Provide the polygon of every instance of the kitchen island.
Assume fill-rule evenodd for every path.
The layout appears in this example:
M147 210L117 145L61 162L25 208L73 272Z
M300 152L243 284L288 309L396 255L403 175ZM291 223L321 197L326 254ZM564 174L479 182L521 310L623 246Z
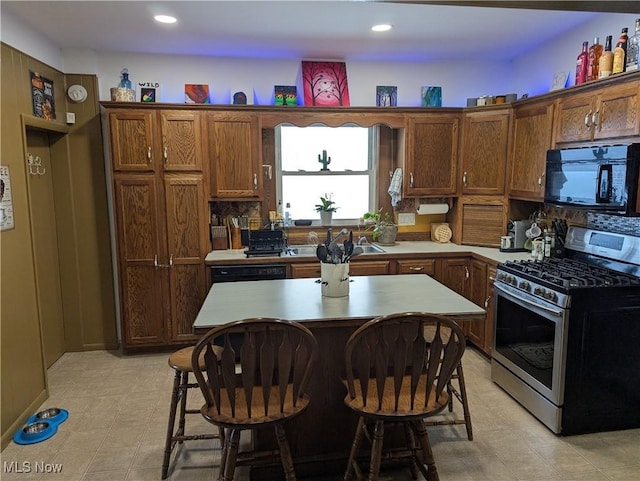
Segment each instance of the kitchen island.
M377 316L409 311L422 311L447 315L461 322L484 318L485 310L425 274L419 275L370 276L352 277L349 296L338 298L322 297L319 283L314 279L290 279L213 284L194 324L194 333L201 334L213 327L232 321L255 317L276 317L301 322L311 330L318 341L319 355L309 386L311 401L308 410L285 426L298 476L344 472L358 418L343 403L346 390L340 380L343 376L344 347L349 336L363 323ZM269 479L281 470L279 457L273 455L251 462L251 479ZM253 436L252 449L259 451L272 451L276 445L271 430L258 430Z

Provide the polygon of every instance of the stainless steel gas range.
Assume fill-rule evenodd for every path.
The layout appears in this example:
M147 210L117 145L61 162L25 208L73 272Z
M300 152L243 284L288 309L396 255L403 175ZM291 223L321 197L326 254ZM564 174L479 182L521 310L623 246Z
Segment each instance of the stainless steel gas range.
M507 262L499 265L496 274L494 312L495 331L491 372L492 379L555 433L565 435L640 427L640 237L624 235L572 227L566 237L564 259L551 258L540 261Z

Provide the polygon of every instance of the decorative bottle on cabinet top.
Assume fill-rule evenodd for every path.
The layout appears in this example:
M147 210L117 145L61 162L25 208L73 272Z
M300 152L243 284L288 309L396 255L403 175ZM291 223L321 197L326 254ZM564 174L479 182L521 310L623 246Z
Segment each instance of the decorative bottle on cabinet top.
M585 82L587 78L588 58L588 42L584 41L582 45L582 49L581 53L577 56L576 68L575 85L579 85Z
M614 50L613 68L612 73L614 74L621 73L625 71L626 64L627 42L628 38L627 34L628 30L625 26L622 30L621 34Z
M589 47L588 56L587 81L590 81L598 79L599 63L600 58L603 52L603 46L599 42L599 37L595 37L593 45Z
M611 75L613 66L612 38L612 36L607 36L606 38L605 47L604 51L600 58L599 65L599 71L598 78L602 79L607 77Z
M628 39L627 51L626 70L629 71L636 70L639 68L640 56L640 18L637 18L635 24L635 33L632 37Z

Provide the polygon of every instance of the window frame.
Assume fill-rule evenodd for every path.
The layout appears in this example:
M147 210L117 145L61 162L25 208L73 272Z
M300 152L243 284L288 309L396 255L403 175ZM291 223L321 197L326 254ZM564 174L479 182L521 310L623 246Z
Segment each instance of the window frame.
M368 175L369 181L369 199L368 212L373 212L377 210L378 184L377 180L379 167L379 125L373 125L364 127L354 123L348 123L335 127L320 123L301 126L290 123L283 123L276 126L274 138L275 150L275 172L276 194L276 204L283 203L284 209L282 179L283 175L294 177L317 176L339 176ZM315 127L337 128L344 127L359 127L368 129L368 169L355 171L324 171L320 170L314 171L308 170L282 171L281 138L281 127L296 127L300 128ZM337 219L334 214L332 225L346 225L357 224L361 223L361 218L349 218ZM320 219L312 219L312 225L321 225Z

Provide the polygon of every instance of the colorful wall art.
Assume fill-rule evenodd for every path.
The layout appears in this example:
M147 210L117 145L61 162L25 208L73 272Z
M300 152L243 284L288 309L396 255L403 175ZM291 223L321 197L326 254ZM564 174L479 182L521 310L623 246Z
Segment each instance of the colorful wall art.
M376 86L376 106L397 106L397 86Z
M209 86L206 84L185 84L185 103L192 104L210 104L209 90Z
M304 106L349 106L350 102L347 79L346 63L342 62L324 62L302 61L302 76L304 91Z
M53 81L43 77L37 72L30 71L32 98L33 116L43 118L48 120L52 120L56 119L55 106L53 87Z
M292 86L274 85L274 105L279 106L293 106L297 105L297 86Z
M442 107L442 87L436 86L422 86L422 107Z

